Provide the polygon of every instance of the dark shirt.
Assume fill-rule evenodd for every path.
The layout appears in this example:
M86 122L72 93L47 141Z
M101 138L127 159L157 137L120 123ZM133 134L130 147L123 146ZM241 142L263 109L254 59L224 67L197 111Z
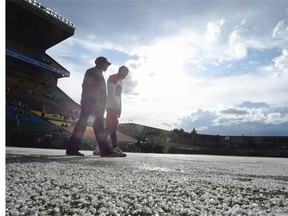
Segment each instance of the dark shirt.
M99 110L97 109L105 110L106 103L107 99L106 89L106 85L104 77L102 73L98 68L94 67L92 68L91 68L86 71L82 85L81 105L85 103L85 104L90 103L88 104L94 108L94 109Z

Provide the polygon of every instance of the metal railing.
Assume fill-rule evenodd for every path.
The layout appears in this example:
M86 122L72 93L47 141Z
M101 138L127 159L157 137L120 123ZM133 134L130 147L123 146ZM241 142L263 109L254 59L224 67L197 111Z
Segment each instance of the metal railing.
M36 9L40 10L41 12L45 12L46 14L51 16L55 18L63 24L73 28L75 28L75 26L72 22L58 14L49 8L47 8L42 5L34 0L25 0L23 1L29 3L29 5L30 5Z

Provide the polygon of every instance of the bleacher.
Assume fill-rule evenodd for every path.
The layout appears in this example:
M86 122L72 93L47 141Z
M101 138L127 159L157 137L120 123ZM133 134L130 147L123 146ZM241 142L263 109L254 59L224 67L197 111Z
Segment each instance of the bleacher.
M80 112L80 106L73 101L60 90L57 92L58 87L54 87L52 92L50 87L44 83L10 74L6 74L6 130L9 135L14 134L18 136L22 134L40 137L43 138L48 135L53 137L53 139L58 137L66 140L70 135L73 129L73 126L78 117L78 113ZM28 107L27 111L15 114L12 110L21 109L15 105L16 102ZM18 119L14 119L16 115ZM15 146L15 143L11 144Z
M60 16L55 16L56 13L45 7L35 1L22 1L6 0L6 87L6 138L6 145L37 146L45 146L51 138L55 148L64 147L64 141L70 136L72 127L77 119L80 112L80 106L76 103L57 87L57 79L64 77L69 77L71 73L47 54L46 50L66 39L74 34L75 26L64 18Z
M73 112L78 114L80 110L80 106L71 99L56 86L51 86L53 87L48 86L44 83L40 83L32 80L21 78L8 74L7 73L6 80L6 101L10 100L10 101L15 99L20 100L24 102L29 104L32 109L39 110L41 104L45 106L48 111L52 113L63 113L69 112L69 113Z
M36 134L46 136L44 135L50 134L54 136L55 137L67 137L69 136L69 132L68 132L57 125L52 123L52 122L47 119L44 119L38 116L33 114L34 113L30 110L22 110L21 112L21 108L10 105L6 105L6 116L7 122L10 122L10 125L13 125L13 132L16 133ZM17 112L13 111L16 110ZM12 128L7 128L10 129Z
M72 132L80 113L80 105L75 102L64 92L57 85L58 79L70 76L70 72L51 57L45 52L50 48L73 35L75 30L74 24L36 1L22 0L24 1L6 0L6 99L6 145L19 145L23 146L65 148L65 142ZM91 145L96 145L95 136L91 124L88 124L82 142ZM19 111L18 103L22 105L25 104L25 111ZM129 137L121 136L120 133L119 138L120 143L124 139L129 141Z

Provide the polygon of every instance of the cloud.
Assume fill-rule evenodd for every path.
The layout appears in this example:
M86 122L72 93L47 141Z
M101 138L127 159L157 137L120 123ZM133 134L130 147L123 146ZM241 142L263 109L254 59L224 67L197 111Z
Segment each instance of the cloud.
M225 61L230 61L239 60L244 58L247 56L247 52L249 45L248 43L244 43L246 42L244 38L241 37L242 30L238 28L235 28L230 34L228 39L228 43L227 47L224 52L225 56L224 57Z
M274 68L275 68L277 72L276 73L280 75L282 75L288 77L288 49L284 49L282 52L281 56L277 57L273 60L274 64Z
M243 110L235 108L231 108L224 110L220 111L220 113L228 115L243 115L247 114L247 111L245 110Z
M181 128L188 132L191 132L193 128L197 128L195 129L200 132L203 131L203 133L209 129L210 129L212 122L217 116L216 112L199 109L195 112L194 112L187 116L185 116L180 119L179 118L179 123L174 123L175 127L177 128Z
M49 5L57 5L53 9L76 24L76 30L74 36L53 47L53 56L57 61L71 72L70 80L64 79L59 80L59 85L70 95L79 100L81 92L81 81L87 68L94 65L94 60L97 55L106 55L113 64L105 73L106 78L117 70L119 65L126 64L130 70L129 76L124 80L123 99L123 113L120 120L124 122L131 119L137 123L163 128L179 127L191 132L194 126L200 132L211 134L234 133L238 134L259 133L282 134L280 126L287 130L285 109L280 109L288 105L287 67L287 10L287 3L283 1L272 2L236 1L228 2L162 1L72 1L68 3L61 1L50 1L42 0ZM87 14L90 18L85 17L78 14Z
M288 49L283 49L281 55L276 57L272 60L271 64L264 67L263 66L263 70L267 71L275 75L283 78L286 79L288 78Z
M274 113L271 113L267 114L267 117L264 122L267 124L280 125L278 124L287 123L288 121L288 113L283 113L278 112Z
M135 91L136 85L137 87L138 82L132 79L130 75L128 75L123 81L123 86L124 84L123 90L123 94L132 95L138 95L137 91L136 93ZM131 69L130 72L131 74Z
M194 127L200 133L217 134L250 135L288 135L288 107L279 107L271 108L268 104L261 102L254 102L246 101L239 105L234 105L234 107L223 109L217 112L213 111L203 110L198 110L192 113L188 116L183 117L177 124L178 128L182 128L186 131L191 132ZM242 107L241 109L237 107Z
M267 104L263 102L254 102L246 101L238 105L236 105L236 107L245 108L251 109L252 108L267 108L271 107Z
M205 37L205 41L208 42L214 42L218 41L218 39L220 35L221 31L221 27L224 25L225 21L224 19L220 19L222 20L218 20L214 22L208 22L207 25L207 31Z
M273 30L272 37L278 39L287 39L288 37L288 27L283 20L281 21L277 24Z

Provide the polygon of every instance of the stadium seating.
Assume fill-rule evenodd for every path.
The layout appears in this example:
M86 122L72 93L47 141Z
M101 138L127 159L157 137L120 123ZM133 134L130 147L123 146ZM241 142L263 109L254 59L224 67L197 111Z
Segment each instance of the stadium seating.
M14 128L15 132L22 132L32 134L36 134L40 135L51 134L54 136L61 136L65 137L69 136L69 133L51 122L37 116L32 113L16 113L13 111L14 107L10 105L6 105L6 117L7 121L15 121L15 120L19 122Z

